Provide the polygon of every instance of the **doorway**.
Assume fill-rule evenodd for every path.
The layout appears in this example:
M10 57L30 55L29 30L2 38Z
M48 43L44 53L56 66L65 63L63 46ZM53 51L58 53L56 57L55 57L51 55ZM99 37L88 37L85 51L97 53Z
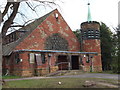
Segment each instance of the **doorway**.
M58 65L58 69L61 70L68 70L68 59L66 55L59 55L58 58L58 63L57 61Z
M72 64L72 70L78 70L79 68L79 56L72 56L71 60Z

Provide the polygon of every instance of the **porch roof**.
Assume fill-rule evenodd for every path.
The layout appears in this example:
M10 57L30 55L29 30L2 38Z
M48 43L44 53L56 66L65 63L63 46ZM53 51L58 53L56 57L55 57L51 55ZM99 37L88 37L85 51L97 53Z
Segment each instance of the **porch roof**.
M70 51L66 51L54 50L34 50L25 49L21 50L14 50L14 52L36 52L49 53L60 53L73 54L93 54L97 55L99 53L95 52L82 52Z

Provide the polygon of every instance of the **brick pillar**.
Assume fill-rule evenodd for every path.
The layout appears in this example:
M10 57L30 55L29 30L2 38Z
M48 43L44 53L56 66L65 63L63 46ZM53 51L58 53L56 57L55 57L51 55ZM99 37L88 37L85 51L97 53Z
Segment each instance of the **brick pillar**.
M82 42L82 47L81 47L83 52L97 52L98 54L99 55L95 56L94 57L92 60L92 68L93 70L91 71L97 72L101 72L102 70L101 56L101 52L100 39L100 24L98 22L94 21L89 21L91 22L83 22L81 25L81 37L82 41L81 44Z

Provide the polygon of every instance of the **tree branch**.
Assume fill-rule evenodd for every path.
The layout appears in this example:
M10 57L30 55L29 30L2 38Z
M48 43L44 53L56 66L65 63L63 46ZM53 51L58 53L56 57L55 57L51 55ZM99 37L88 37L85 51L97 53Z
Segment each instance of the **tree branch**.
M29 7L34 11L35 11L32 7L27 1L26 3L28 6Z
M12 27L24 27L24 25L11 25L13 26L9 26Z
M2 14L2 21L3 19L3 18L6 14L7 13L9 8L12 3L11 2L7 2L6 7L5 5L5 9Z
M30 3L26 2L27 6L28 4L28 7L32 8L30 9L33 10L36 14L38 16L37 12L35 11L33 7Z
M2 37L3 39L6 35L7 31L12 23L13 23L13 21L17 13L20 3L21 2L11 2L13 5L13 11L9 18L7 19L9 20L6 20L3 26L2 31Z
M38 1L38 2L46 4L44 3L50 3L55 5L57 4L52 1Z

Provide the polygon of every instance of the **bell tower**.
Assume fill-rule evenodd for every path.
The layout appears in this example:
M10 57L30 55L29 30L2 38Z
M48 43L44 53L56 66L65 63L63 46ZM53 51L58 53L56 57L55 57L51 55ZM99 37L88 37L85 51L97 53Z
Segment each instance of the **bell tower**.
M90 62L86 62L87 64L86 63L85 68L87 68L87 70L94 72L101 72L102 70L101 55L100 39L100 26L99 22L95 21L92 21L90 10L90 3L88 3L88 12L87 21L82 23L81 24L81 50L84 52L97 52L98 54L99 55L95 56L91 59L92 61L91 60L92 64L92 67L90 67ZM89 66L86 66L87 65Z

